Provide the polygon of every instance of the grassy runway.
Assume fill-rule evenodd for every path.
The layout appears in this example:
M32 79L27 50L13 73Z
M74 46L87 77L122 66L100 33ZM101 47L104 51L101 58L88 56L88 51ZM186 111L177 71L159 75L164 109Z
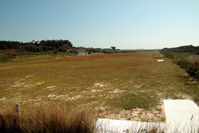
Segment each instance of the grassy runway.
M108 54L81 56L75 56L39 57L18 58L11 62L4 63L0 63L0 106L5 108L19 102L24 110L29 105L36 106L40 104L57 104L62 106L66 106L72 109L81 107L86 108L94 112L98 116L119 119L141 120L154 121L164 121L164 113L162 108L161 99L175 98L193 99L198 102L199 91L198 93L199 87L197 81L189 77L187 73L170 60L164 57L158 52L136 52L138 53L118 54ZM165 62L156 62L160 58L164 58Z

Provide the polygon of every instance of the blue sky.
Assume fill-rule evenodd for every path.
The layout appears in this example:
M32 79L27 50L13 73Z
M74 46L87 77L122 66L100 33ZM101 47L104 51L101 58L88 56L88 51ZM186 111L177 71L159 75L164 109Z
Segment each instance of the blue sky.
M0 0L0 40L32 41L33 40L60 39L66 39L71 41L75 46L96 47L106 47L115 46L122 49L158 48L169 47L173 47L183 45L199 45L199 0Z

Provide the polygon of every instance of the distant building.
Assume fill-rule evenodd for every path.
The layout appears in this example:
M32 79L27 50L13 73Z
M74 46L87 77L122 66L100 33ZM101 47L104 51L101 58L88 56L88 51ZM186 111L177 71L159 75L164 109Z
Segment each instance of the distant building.
M87 55L88 53L88 51L84 50L75 50L74 53L76 55Z

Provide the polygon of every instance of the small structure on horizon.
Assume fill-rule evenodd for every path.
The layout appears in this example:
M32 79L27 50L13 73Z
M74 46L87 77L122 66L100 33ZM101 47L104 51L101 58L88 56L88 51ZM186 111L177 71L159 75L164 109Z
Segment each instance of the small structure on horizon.
M76 55L87 55L88 53L88 51L84 50L75 50L74 53Z

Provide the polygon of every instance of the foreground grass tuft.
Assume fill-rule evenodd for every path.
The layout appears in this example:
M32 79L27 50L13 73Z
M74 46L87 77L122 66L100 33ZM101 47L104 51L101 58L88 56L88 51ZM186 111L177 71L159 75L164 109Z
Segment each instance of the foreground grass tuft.
M33 108L28 111L29 112L21 112L21 114L19 118L14 111L1 110L0 113L0 132L3 133L55 133L90 133L94 131L93 125L93 121L86 111L68 111L67 109L59 107L51 108L47 106L41 106L33 109Z

